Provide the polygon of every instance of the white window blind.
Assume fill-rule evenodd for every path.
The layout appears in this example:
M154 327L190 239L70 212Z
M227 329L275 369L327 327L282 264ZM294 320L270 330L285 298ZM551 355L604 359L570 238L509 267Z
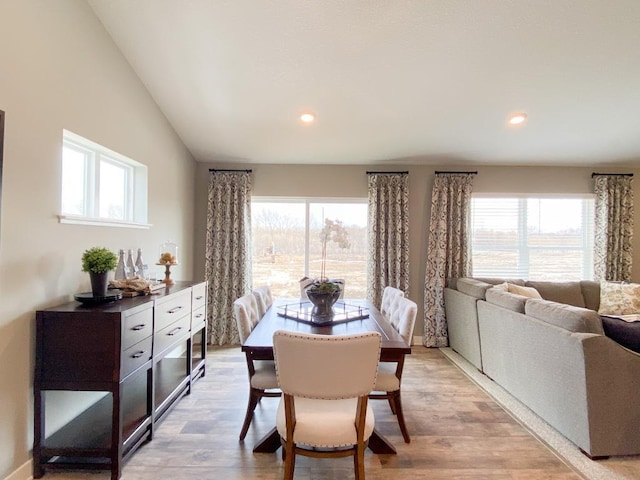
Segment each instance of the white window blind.
M504 277L537 280L577 280L593 278L593 242L594 196L574 197L499 197L473 196L472 201L472 247L473 277Z

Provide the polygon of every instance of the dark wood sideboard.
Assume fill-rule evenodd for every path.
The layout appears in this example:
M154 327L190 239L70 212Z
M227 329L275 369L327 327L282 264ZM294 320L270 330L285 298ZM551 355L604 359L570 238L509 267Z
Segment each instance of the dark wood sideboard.
M36 312L36 358L34 384L34 441L33 450L34 478L41 478L48 469L77 469L110 470L112 480L117 480L121 476L123 462L143 443L152 439L155 427L182 396L189 393L193 382L205 374L206 348L206 282L177 282L154 295L133 297L102 305L86 306L74 301ZM106 392L99 400L60 429L49 434L45 420L46 398L49 391Z

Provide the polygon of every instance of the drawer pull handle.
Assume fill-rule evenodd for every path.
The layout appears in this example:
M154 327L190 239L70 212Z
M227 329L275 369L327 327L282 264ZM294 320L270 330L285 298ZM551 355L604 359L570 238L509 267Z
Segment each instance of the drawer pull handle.
M144 351L140 351L131 355L131 358L139 358L143 356L145 352Z
M179 326L167 333L167 336L173 336L181 330L182 328L183 327Z
M139 324L131 328L132 330L137 331L141 330L145 328L146 324Z
M202 317L204 314L196 314L195 317L198 318Z
M185 308L182 306L178 306L168 311L167 313L172 314L177 312L183 308Z
M196 300L200 300L204 298L203 296L199 296L195 297Z

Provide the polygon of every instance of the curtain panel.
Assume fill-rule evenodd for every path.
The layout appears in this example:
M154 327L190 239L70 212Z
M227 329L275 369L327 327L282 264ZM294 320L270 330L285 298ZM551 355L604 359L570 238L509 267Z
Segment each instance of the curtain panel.
M608 175L594 174L595 183L594 189L596 197L595 206L594 274L596 280L621 281L631 281L633 251L632 247L633 231L634 199L632 187L632 175Z
M233 312L233 301L251 290L251 219L250 210L251 174L245 171L211 171L209 176L205 264L205 278L208 282L208 311L209 343L215 345L238 344L240 341Z
M424 329L423 344L428 347L448 347L448 336L444 305L444 290L447 278L469 276L472 270L471 258L471 238L470 211L473 173L436 173L432 194L432 198L425 278L424 301Z
M368 173L368 247L369 255L367 263L367 298L380 308L384 287L391 286L404 291L407 296L409 292L409 254L408 173Z

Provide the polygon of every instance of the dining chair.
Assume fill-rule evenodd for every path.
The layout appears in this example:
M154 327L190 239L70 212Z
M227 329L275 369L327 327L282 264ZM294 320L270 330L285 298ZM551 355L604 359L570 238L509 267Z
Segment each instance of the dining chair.
M279 397L282 393L278 390L278 384L275 369L275 363L271 360L254 360L250 353L246 351L246 360L248 371L250 390L246 414L239 438L244 440L252 420L254 411L259 401L264 397ZM244 343L246 339L262 317L259 315L255 294L249 293L235 300L233 304L233 310L241 343Z
M264 285L254 288L253 292L252 292L256 299L259 317L262 318L273 303L273 298L271 290L269 285Z
M300 290L300 295L301 299L305 300L309 299L308 298L306 294L306 288L311 285L314 281L315 280L305 276L299 280Z
M393 305L394 301L397 296L404 297L405 295L403 291L397 288L390 286L386 286L383 291L381 302L380 311L385 318L389 321L390 315L390 311Z
M342 299L344 298L345 290L345 280L343 279L331 279L331 281L340 285L340 294L339 298Z
M401 360L394 362L379 362L378 371L375 387L368 398L376 400L387 400L392 411L396 416L404 441L410 444L410 437L405 422L401 401L401 382L404 364L404 355ZM403 296L396 295L391 308L390 322L393 327L410 346L417 314L417 304L411 300Z
M319 458L353 456L356 480L365 480L364 451L374 428L374 414L368 402L368 395L374 386L381 345L381 335L377 332L335 336L297 333L279 330L274 333L273 344L278 382L283 394L278 408L276 424L283 448L285 480L293 479L296 455L301 455Z

